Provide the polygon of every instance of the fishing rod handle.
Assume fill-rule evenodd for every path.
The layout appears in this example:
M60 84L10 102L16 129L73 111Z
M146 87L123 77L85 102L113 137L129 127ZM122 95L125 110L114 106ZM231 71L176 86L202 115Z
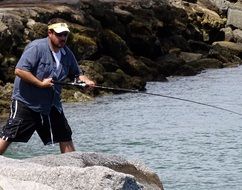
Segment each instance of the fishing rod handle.
M57 81L53 81L54 84L62 85L77 86L83 88L87 87L87 84L86 83L81 81L79 82L67 82Z

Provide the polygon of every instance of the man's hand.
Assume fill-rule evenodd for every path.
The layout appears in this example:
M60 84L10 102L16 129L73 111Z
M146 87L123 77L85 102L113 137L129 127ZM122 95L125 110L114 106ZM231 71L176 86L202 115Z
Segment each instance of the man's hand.
M44 88L49 88L53 86L55 84L52 82L52 78L48 78L44 79L41 83L41 86L39 87Z
M82 83L83 82L89 87L94 87L95 86L95 82L91 80L86 76L85 75L81 75L80 77L79 75L79 79Z

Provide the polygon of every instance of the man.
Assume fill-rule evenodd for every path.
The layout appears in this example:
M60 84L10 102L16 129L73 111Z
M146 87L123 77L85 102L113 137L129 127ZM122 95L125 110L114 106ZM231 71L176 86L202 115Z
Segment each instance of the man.
M14 83L10 116L6 124L0 134L0 154L3 154L11 142L27 142L35 131L36 131L45 145L55 143L59 143L61 153L75 151L71 136L72 132L63 112L62 105L60 100L61 86L54 83L54 81L61 81L68 77L79 80L87 84L87 86L95 86L94 82L84 75L82 73L72 52L65 44L70 31L66 23L62 20L57 18L58 19L52 19L48 24L48 37L35 40L27 45L21 57L16 66L15 71L16 77Z

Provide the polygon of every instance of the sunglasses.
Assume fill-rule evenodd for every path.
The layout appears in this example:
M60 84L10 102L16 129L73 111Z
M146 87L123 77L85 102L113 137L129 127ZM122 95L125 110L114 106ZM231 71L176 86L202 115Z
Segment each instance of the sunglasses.
M68 36L68 32L64 32L58 33L54 32L57 37L63 37L61 36L67 37Z

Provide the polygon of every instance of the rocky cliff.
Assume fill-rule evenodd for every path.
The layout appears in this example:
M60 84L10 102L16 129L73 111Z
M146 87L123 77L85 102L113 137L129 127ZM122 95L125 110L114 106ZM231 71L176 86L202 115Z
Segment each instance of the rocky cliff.
M241 29L242 25L239 16L241 12L241 3L217 0L190 0L186 1L176 0L80 0L71 0L67 2L59 0L51 1L21 1L4 0L0 2L0 83L1 87L0 116L8 110L12 84L14 77L14 68L25 46L32 40L46 36L47 24L48 20L54 17L64 18L70 26L72 32L68 41L68 45L73 51L82 69L98 84L106 86L139 89L145 89L146 81L165 81L167 76L176 75L194 75L207 68L221 68L229 66L235 66L241 63L241 53L242 47L240 43L242 34ZM64 93L63 100L67 101L80 100L83 94L68 91ZM93 95L100 94L95 90Z

